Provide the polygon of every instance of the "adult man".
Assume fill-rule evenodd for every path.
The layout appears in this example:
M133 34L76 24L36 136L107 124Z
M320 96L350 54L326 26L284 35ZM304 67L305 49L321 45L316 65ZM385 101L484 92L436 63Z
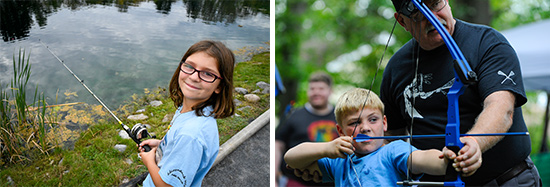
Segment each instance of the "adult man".
M302 186L325 185L312 182L306 182L294 175L292 170L286 169L286 163L282 162L282 157L287 150L303 142L325 142L330 141L338 137L334 112L334 107L329 103L328 99L332 92L332 79L327 73L315 73L310 76L307 91L308 101L304 107L295 111L283 122L276 128L276 163L277 181L281 172L288 177L288 181L287 186Z
M381 99L385 103L389 134L401 134L412 125L412 134L443 134L447 121L447 92L454 81L452 58L440 35L431 24L414 6L410 0L392 0L397 12L394 16L402 27L414 37L390 59L383 76L381 91ZM446 0L428 0L423 1L454 39L479 79L476 85L468 86L459 100L461 127L461 133L475 134L482 133L527 132L520 107L527 101L523 86L519 62L514 50L501 34L489 27L467 23L453 18L451 8ZM468 185L541 186L537 169L529 158L531 148L529 136L481 136L473 138L460 138L464 143L477 152L464 153L477 157L482 152L482 165L475 174L462 179ZM411 143L419 149L441 149L444 145L444 139L416 139ZM441 177L425 176L420 180L433 181L443 181ZM472 163L465 162L465 168Z

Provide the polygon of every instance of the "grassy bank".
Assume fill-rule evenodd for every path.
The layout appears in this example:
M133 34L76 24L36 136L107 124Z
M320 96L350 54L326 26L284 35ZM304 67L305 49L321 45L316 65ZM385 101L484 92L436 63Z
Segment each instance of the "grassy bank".
M38 157L28 164L24 164L5 166L0 170L0 185L5 186L12 184L19 186L116 186L126 179L132 178L148 170L137 157L137 150L135 143L128 139L123 139L119 136L120 126L109 116L93 105L80 106L80 108L87 108L87 111L77 110L78 105L55 107L51 110L58 113L68 113L63 119L75 118L71 122L86 120L91 121L75 143L72 150L63 149L59 146L49 154ZM162 121L165 117L170 119L175 110L172 102L168 97L167 90L163 88L151 89L145 89L143 93L134 95L121 107L115 113L130 127L137 123L148 124L152 127L148 131L160 138L166 133L169 121ZM256 103L246 102L243 95L235 93L235 98L241 100L242 104L237 109L235 116L218 121L220 136L220 145L269 108L269 94L257 94L261 99ZM245 88L250 92L260 88L255 85L259 81L269 82L269 51L252 56L251 61L239 63L235 70L235 86ZM125 118L139 109L146 109L143 113L150 118L140 121L130 121ZM117 144L124 144L129 146L123 153L113 148ZM156 108L148 105L151 100L159 100L164 103ZM65 136L62 130L56 131L52 130L48 136ZM84 113L94 113L91 117L82 117L77 115L87 115Z

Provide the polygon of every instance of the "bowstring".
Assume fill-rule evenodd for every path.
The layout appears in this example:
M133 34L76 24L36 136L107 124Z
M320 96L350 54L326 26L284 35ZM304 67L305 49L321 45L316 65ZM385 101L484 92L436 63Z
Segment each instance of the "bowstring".
M388 47L390 41L394 31L397 22L397 18L394 22L390 35L385 46L383 54L378 64L377 69L373 78L371 82L371 84L369 88L369 91L365 100L366 101L364 101L359 114L359 117L356 122L357 122L352 133L352 137L354 133L358 125L357 125L360 121L361 116L364 108L372 91L372 88L378 74L381 64L383 60Z
M356 121L354 129L351 135L353 138L353 134L354 135L361 118L364 107L365 107L369 97L372 92L372 88L373 86L379 71L381 64L382 63L388 47L394 32L397 23L397 19L395 19L390 35L385 46L384 51L380 60L377 66L377 68L374 76L372 80L366 97L365 100L362 105L357 121ZM350 165L354 172L355 172L356 178L360 186L362 186L361 185L358 174L353 166L352 155L349 155L348 157L350 161Z
M411 88L411 92L412 102L411 107L409 110L411 116L411 120L409 130L409 142L411 146L409 146L409 155L411 162L408 163L409 168L407 171L407 180L412 181L411 173L413 166L412 161L413 157L412 154L413 134L414 114L413 109L414 111L415 101L416 101L415 92L416 89L413 85ZM420 50L419 49L419 43L413 43L413 49L412 58L415 71L413 76L413 80L418 82L418 72L419 54ZM420 25L418 25L418 29L413 29L415 28L411 26L413 33L417 34L420 29ZM414 44L416 44L416 48L415 46ZM412 24L412 19L411 22Z
M412 162L413 158L412 152L413 136L414 114L413 109L414 111L415 101L416 101L415 92L416 88L418 88L418 84L415 89L415 87L411 85L411 91L412 103L409 110L411 116L411 120L409 128L409 144L412 146L409 146L409 155L411 162L408 162L407 166L409 167L407 170L407 179L408 181L412 181L411 171L413 170L413 166ZM413 77L413 81L414 81L418 82L418 75L419 59L420 47L418 41L414 42L413 41L413 46L412 50L413 50L411 58L412 58L415 71ZM411 22L410 22L414 40L414 35L420 33L421 27L419 23L417 28L414 27L412 23L418 21L413 18L411 18ZM418 83L422 85L422 82ZM414 82L410 84L414 85Z

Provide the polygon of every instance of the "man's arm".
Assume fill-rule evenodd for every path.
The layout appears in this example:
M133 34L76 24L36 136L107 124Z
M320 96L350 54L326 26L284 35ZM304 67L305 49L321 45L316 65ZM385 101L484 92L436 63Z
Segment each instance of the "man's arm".
M467 134L490 133L504 133L508 131L512 124L513 120L513 114L515 102L515 95L508 91L498 91L491 94L485 98L484 103L484 107L471 130ZM499 142L504 136L479 136L475 138L482 152L484 152L491 148Z
M313 181L317 183L321 183L322 181L322 173L319 167L318 162L319 161L316 161L314 162L305 168L301 170L299 169L294 169L287 165L288 168L294 170L294 175L297 177L301 178L305 181Z
M466 134L495 133L504 133L508 131L513 122L513 113L515 102L515 97L510 91L498 91L490 94L484 101L484 107L471 130ZM479 136L477 137L462 137L460 141L465 142L465 146L459 151L456 161L461 171L465 172L472 171L480 162L481 164L482 153L488 150L498 143L504 136Z

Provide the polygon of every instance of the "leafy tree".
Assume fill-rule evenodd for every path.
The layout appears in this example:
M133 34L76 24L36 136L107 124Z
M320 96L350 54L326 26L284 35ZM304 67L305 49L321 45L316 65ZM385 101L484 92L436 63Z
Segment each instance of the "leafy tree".
M312 72L321 70L327 72L333 76L335 83L335 93L330 100L334 102L339 94L351 87L370 88L371 83L374 79L373 91L378 93L383 69L388 60L412 36L397 24L386 52L384 48L395 22L393 15L395 11L390 0L277 0L275 4L275 49L276 53L275 60L287 91L277 98L276 106L277 116L282 116L285 108L291 100L296 100L297 105L301 105L307 102L306 90L308 77ZM510 28L526 23L550 17L549 3L544 0L532 0L528 1L512 0L465 0L463 1L450 1L454 16L465 21L484 24L492 26L499 30ZM373 78L383 55L382 63L376 79Z

